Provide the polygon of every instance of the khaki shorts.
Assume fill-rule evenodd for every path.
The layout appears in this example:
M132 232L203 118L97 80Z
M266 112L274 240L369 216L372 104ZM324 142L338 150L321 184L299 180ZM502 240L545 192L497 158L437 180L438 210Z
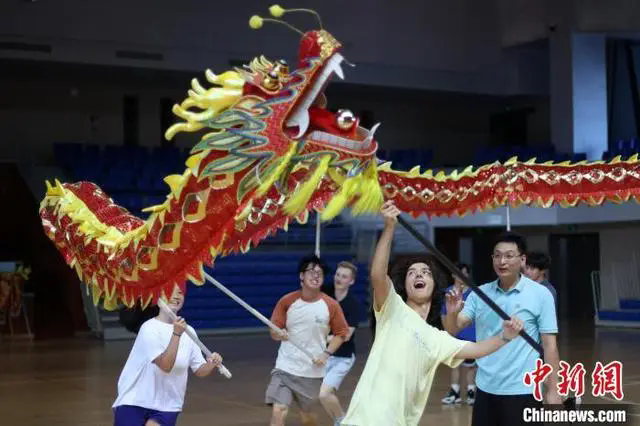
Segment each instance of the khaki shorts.
M318 398L321 384L323 378L312 378L296 376L278 369L274 369L271 374L271 378L266 391L265 399L265 403L269 405L276 403L289 407L294 399L302 411L306 412L310 411L312 403Z

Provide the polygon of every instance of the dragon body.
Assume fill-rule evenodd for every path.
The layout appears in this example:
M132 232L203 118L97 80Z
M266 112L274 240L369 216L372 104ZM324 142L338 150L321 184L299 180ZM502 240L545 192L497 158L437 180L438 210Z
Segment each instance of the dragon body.
M47 193L39 209L44 229L69 264L92 289L95 303L103 299L106 309L114 309L120 302L130 307L139 302L144 307L171 293L176 285L184 289L186 279L201 285L204 281L203 264L212 265L216 257L246 251L280 229L286 230L290 219L305 223L311 210L320 212L323 220L330 220L347 207L355 214L376 212L385 200L392 199L401 210L414 215L464 215L505 205L574 206L582 202L594 206L606 201L623 202L632 198L640 201L640 166L636 158L625 161L568 164L521 162L515 159L447 175L428 171L420 173L419 166L408 172L396 171L376 157L378 146L374 130L361 127L358 118L345 109L334 113L326 109L325 87L334 74L343 79L341 44L323 29L304 33L299 46L297 70L291 71L285 61L271 61L261 55L246 66L218 75L206 70L206 78L213 87L206 89L194 78L186 99L172 111L183 120L166 131L168 140L181 131L204 133L186 161L185 173L164 178L171 189L164 203L144 209L151 214L144 221L113 202L97 185L89 182L47 184Z

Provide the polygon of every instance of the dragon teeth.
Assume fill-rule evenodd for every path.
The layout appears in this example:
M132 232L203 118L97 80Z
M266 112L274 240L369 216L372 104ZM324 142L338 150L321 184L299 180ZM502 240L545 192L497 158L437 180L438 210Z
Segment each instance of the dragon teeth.
M378 127L379 127L380 123L376 123L370 130L368 135L366 139L364 141L364 147L369 147L373 140L373 137Z
M294 113L293 117L288 120L286 124L289 127L298 127L298 133L295 137L295 140L303 136L306 132L309 126L310 120L309 114L307 108L300 110L298 110Z
M344 80L344 73L341 66L341 62L342 62L344 58L339 54L335 54L331 59L330 67L329 67L340 79Z

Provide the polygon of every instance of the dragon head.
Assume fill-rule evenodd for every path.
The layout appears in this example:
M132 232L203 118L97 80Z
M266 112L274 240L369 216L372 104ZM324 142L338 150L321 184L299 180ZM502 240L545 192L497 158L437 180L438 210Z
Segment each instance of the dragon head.
M199 178L235 175L239 181L236 194L238 203L246 208L256 198L273 189L287 198L284 208L288 214L294 215L308 208L309 200L322 179L331 179L339 188L323 211L323 219L331 219L353 200L356 212L376 211L382 203L382 193L377 181L375 154L378 146L374 136L378 124L369 129L363 128L358 117L348 110L329 111L324 90L333 76L344 78L342 64L347 63L340 52L341 44L323 28L303 33L282 20L253 16L248 23L256 30L267 20L288 26L300 34L297 69L291 70L285 60L270 60L263 56L255 58L247 65L219 75L206 71L208 81L218 86L206 90L194 79L187 99L180 105L175 105L173 111L187 122L177 123L167 130L166 136L169 140L178 132L211 129L192 150L187 164ZM305 9L286 10L274 4L269 10L277 18L288 12L311 12L321 19L315 12ZM290 174L304 168L309 172L293 183L287 179ZM193 112L191 108L200 108L202 112Z
M329 33L323 29L302 34L299 48L297 69L290 73L285 60L279 60L274 63L263 59L264 67L245 84L245 94L254 94L268 98L288 96L293 88L293 96L286 102L289 108L280 125L281 131L293 140L302 140L306 144L310 144L335 152L339 157L352 156L371 156L376 150L377 145L373 138L375 129L366 129L360 126L359 119L347 110L338 110L336 114L327 109L327 101L324 91L334 75L344 80L342 65L345 60L340 52L341 44Z

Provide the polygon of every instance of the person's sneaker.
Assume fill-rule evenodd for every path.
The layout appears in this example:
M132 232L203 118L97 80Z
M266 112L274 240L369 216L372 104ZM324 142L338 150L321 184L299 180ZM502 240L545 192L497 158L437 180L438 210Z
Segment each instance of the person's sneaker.
M461 401L460 394L453 389L451 388L446 396L441 400L443 404L451 404L460 403Z
M475 401L475 391L471 389L468 389L467 393L467 397L466 402L468 405L473 405Z

